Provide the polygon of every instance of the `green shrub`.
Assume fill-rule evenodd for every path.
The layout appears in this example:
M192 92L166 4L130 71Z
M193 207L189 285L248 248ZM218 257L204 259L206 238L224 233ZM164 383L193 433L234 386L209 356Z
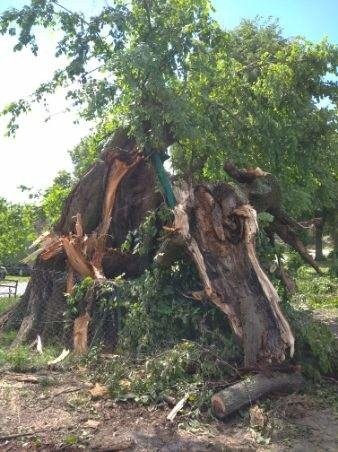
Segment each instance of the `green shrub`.
M158 403L162 401L165 396L173 396L176 400L189 393L189 402L192 409L205 410L209 405L209 400L212 393L213 384L221 381L224 385L236 372L233 366L225 359L229 359L229 350L225 348L221 351L217 346L211 347L206 347L196 342L188 341L181 341L173 346L149 357L141 362L136 362L124 355L118 357L107 372L106 382L109 386L113 397L120 400L132 399L140 404Z
M316 380L320 379L321 375L332 374L338 372L338 352L337 341L327 326L313 320L312 313L303 309L297 309L287 302L283 306L295 336L296 343L294 361L301 365L305 375L310 378Z

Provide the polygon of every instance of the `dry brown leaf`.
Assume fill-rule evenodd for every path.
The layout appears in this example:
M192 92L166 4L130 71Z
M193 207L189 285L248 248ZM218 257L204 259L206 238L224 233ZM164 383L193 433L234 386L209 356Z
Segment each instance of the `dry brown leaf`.
M89 389L89 393L90 393L93 399L103 398L104 397L108 395L108 389L106 386L102 385L99 383L95 383L94 387L91 389Z
M266 425L267 421L267 417L263 410L257 405L255 405L250 408L249 412L250 416L250 423L251 427L258 427L262 428Z

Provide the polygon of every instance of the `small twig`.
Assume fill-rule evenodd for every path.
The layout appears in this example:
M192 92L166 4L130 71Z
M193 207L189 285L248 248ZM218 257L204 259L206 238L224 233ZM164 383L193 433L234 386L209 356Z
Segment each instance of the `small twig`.
M16 381L24 383L34 383L36 384L40 382L40 381L36 376L28 375L10 375L10 378Z
M48 366L54 365L60 362L66 358L69 355L70 351L69 349L63 349L60 355L56 358L52 360L48 361Z
M66 393L71 393L79 391L84 388L82 387L78 387L74 388L71 388L60 391L57 393L51 396L54 398Z
M9 440L25 436L34 436L34 435L48 431L50 431L50 429L44 429L42 430L27 432L13 434L0 436L0 442Z
M66 389L60 391L55 394L48 395L44 397L43 397L39 400L45 400L51 398L53 399L63 394L71 393L80 391L84 387L78 387L74 388L70 388Z
M338 381L337 379L333 377L323 376L322 379L324 379L324 380L334 384L337 385L338 385Z

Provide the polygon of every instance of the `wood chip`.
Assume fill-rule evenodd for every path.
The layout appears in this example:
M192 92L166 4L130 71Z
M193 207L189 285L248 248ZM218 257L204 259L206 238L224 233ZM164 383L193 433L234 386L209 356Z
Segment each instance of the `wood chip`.
M42 349L42 341L40 335L37 335L36 344L37 344L36 349L38 353L42 354L43 350Z
M170 412L167 417L167 421L168 420L172 422L178 413L184 406L189 397L189 394L186 394L175 406Z
M92 419L88 419L83 425L84 429L85 428L97 429L100 424L100 421L94 420Z

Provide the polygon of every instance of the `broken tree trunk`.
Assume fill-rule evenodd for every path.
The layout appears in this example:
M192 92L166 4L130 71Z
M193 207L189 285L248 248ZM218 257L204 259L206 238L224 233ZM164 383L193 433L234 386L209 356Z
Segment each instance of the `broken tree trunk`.
M284 360L288 351L292 357L294 349L294 336L286 319L282 314L277 293L258 262L255 252L255 235L257 230L256 213L245 198L239 195L230 185L221 183L197 185L194 189L185 192L180 204L175 209L175 221L174 234L179 235L184 239L187 250L197 267L204 290L204 298L208 299L227 315L231 326L236 336L243 344L245 366L254 366L259 363L280 362Z
M42 238L43 248L37 258L32 277L15 320L20 327L15 344L34 339L39 334L45 342L52 336L61 339L64 319L63 314L67 307L64 295L66 291L71 292L73 283L89 275L97 280L112 277L125 273L127 277L139 276L150 262L149 258L122 253L119 248L126 238L129 231L137 229L149 211L155 210L164 199L156 190L155 175L152 167L139 152L135 142L122 128L116 132L103 151L101 157L76 185L65 203L61 217L51 234ZM293 354L294 338L288 323L281 311L277 293L258 262L255 252L255 235L257 230L256 211L250 206L248 197L240 191L224 183L214 184L201 184L185 192L185 197L175 209L175 221L172 234L178 247L183 245L197 266L204 292L196 298L207 298L226 314L236 336L243 345L245 367L283 361L287 353ZM87 348L88 336L95 313L88 304L80 312L73 331L74 346L80 352ZM264 179L268 174L256 168L247 182L243 170L238 176L241 182L252 184L259 178ZM272 196L260 198L262 208L268 209L277 191L271 191ZM109 329L114 327L114 318L104 320Z
M297 392L302 388L304 381L301 375L297 373L289 374L277 372L267 375L260 374L254 375L231 386L219 392L212 396L211 401L212 409L216 417L223 419L258 400L272 393L280 392L283 393Z
M274 219L269 228L269 233L276 233L283 241L289 245L300 254L304 261L313 267L317 273L321 274L321 270L313 258L308 252L306 247L298 236L296 231L304 227L291 217L282 209L281 192L277 179L269 173L263 171L259 168L238 169L232 162L226 162L223 170L239 183L242 190L247 196L251 204L258 213L265 211L273 215Z
M18 307L0 317L0 325L3 330L16 328L20 329L13 345L32 340L39 334L44 341L54 338L70 344L72 340L68 333L64 333L65 318L63 314L67 308L65 292L71 290L73 278L67 276L71 267L75 282L87 274L96 278L98 269L104 275L109 278L125 273L127 277L135 277L141 275L148 264L146 257L129 256L115 251L124 241L129 231L137 228L149 212L157 208L163 199L161 195L156 189L155 175L152 167L146 159L140 159L135 140L129 138L125 129L119 129L105 146L99 159L79 181L72 191L64 204L60 220L54 227L51 235L42 239L47 246L43 252L38 255L33 268L31 279Z

